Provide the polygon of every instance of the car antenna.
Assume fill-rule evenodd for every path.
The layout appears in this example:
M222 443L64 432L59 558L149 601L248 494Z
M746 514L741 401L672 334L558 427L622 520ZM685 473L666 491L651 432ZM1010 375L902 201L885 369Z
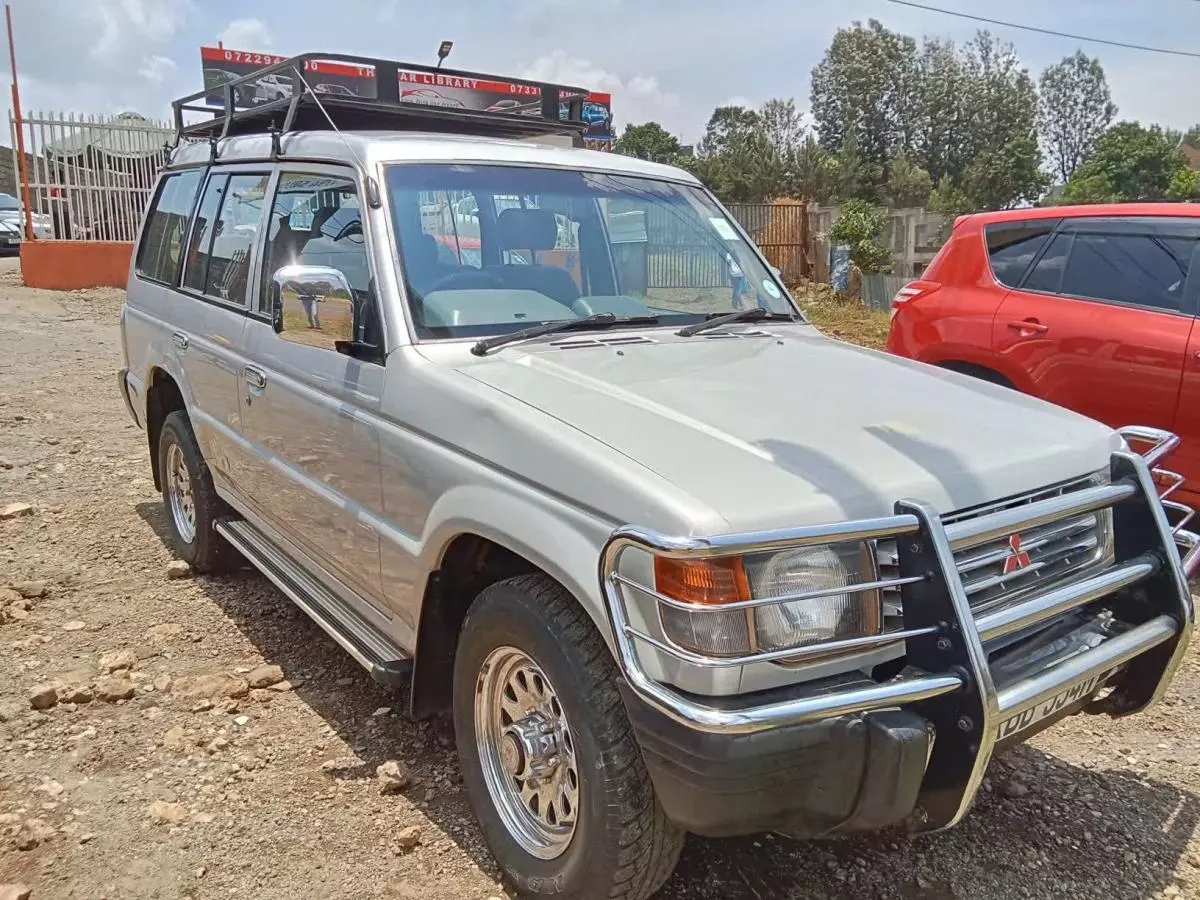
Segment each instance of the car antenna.
M366 180L368 204L373 208L378 208L382 205L378 186L375 180L369 173L363 161L346 137L336 125L317 95L297 68L293 67L293 72L303 85L317 107L328 122L331 128L339 137L364 174Z

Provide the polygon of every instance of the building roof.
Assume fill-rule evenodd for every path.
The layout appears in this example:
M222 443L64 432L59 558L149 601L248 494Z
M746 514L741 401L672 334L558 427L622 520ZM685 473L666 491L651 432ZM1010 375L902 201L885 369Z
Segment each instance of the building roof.
M76 128L61 139L47 144L46 152L61 157L69 157L82 155L89 150L116 156L135 157L151 156L162 152L166 143L174 136L174 131L167 125L147 119L136 112L124 112L109 119L93 122L81 118Z

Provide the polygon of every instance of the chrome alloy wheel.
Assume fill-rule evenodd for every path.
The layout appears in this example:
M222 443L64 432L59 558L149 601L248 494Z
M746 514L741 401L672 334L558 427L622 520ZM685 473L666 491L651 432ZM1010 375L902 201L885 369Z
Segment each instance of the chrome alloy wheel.
M481 666L476 687L474 716L476 740L483 776L493 803L507 831L523 850L540 859L554 859L566 851L574 833L579 811L579 779L571 731L555 691L537 663L516 647L503 646L492 651Z
M190 478L184 455L178 443L170 443L167 450L166 465L166 475L170 510L174 524L181 538L188 544L192 543L196 535L196 515L194 499Z

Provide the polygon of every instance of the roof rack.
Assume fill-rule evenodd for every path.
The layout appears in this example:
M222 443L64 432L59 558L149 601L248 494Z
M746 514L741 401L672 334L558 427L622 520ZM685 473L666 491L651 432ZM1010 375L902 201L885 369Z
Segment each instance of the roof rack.
M520 113L449 108L402 100L401 73L426 73L439 79L495 80L496 76L367 57L333 53L305 53L173 101L172 105L177 144L184 138L216 140L234 135L311 130L394 130L414 130L502 137L527 137L554 134L571 136L580 144L588 123L582 120L582 104L588 93L585 89L546 82L505 78L506 83L520 87L533 105L540 100L540 105ZM375 83L375 97L366 97L314 92L310 84L321 63L349 64ZM252 94L263 76L275 76L290 87L281 98L250 106L238 106L238 98ZM211 113L212 119L184 125L184 112ZM216 110L210 101L219 96L221 105Z

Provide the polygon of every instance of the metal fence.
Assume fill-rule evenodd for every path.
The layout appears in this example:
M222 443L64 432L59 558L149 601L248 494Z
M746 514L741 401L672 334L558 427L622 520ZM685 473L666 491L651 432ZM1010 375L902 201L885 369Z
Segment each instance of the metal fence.
M725 252L708 233L701 231L695 221L679 217L664 205L651 205L645 211L644 225L646 236L646 286L652 288L705 288L726 287L731 285Z
M905 276L875 274L863 276L861 290L863 303L869 308L881 311L886 311L890 309L892 299L899 290L912 279Z
M63 240L134 241L137 228L161 167L167 161L167 144L174 139L174 129L165 123L148 120L132 113L103 117L38 112L16 120L10 115L14 168L19 171L18 144L24 143L30 207L38 223L38 235Z

